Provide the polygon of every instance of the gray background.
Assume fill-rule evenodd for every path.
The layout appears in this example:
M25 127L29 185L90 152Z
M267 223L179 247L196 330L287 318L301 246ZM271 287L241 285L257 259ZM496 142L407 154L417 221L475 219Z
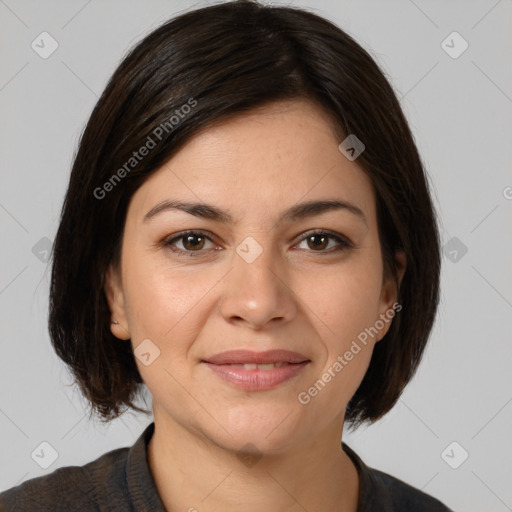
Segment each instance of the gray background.
M420 370L394 409L378 424L346 435L345 440L370 465L390 473L435 496L457 511L512 511L512 393L510 365L512 354L512 285L510 259L512 240L512 197L511 148L512 70L510 63L512 32L512 0L450 1L403 0L387 1L295 1L292 5L308 7L334 21L367 48L390 77L409 120L432 181L445 247L442 281L443 297L435 329ZM53 240L79 134L108 79L128 47L176 13L208 2L166 1L54 1L0 0L0 33L2 52L0 75L1 132L0 215L2 246L0 257L0 491L67 465L81 465L114 448L131 445L151 419L130 413L108 425L85 418L85 404L50 344L46 324L49 267L46 260L49 241ZM49 32L60 46L45 60L30 47L43 30ZM441 43L455 30L470 44L467 50L455 59L447 53ZM46 470L39 466L31 453L53 453L42 441L50 444L58 456ZM461 51L463 42L451 36L445 44L452 53ZM470 455L462 464L464 450Z

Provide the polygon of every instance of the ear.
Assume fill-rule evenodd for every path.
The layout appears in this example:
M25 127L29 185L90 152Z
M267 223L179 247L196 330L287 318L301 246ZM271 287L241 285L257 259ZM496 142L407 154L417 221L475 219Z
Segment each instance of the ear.
M385 324L379 331L376 341L380 341L385 336L389 329L396 311L400 311L403 307L397 303L398 293L406 268L406 257L404 251L396 251L395 256L396 281L393 276L387 276L383 281L380 301L379 320L376 320L376 324L378 325Z
M104 290L111 314L111 321L110 326L112 334L118 338L123 340L127 340L131 337L130 335L125 306L125 301L121 278L117 269L111 264L108 269L105 277ZM113 323L115 321L118 323Z

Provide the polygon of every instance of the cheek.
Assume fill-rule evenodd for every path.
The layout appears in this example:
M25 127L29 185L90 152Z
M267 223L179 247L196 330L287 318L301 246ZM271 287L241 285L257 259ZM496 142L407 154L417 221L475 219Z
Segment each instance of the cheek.
M303 278L300 295L313 313L312 318L318 320L320 327L320 332L324 333L326 342L341 349L362 331L373 324L378 317L382 284L382 270L378 260L372 258L367 260L355 259L327 273L310 274Z
M126 304L132 336L132 345L136 356L138 344L148 339L157 347L150 345L152 354L150 364L146 365L136 357L136 364L143 380L154 397L159 401L172 395L185 411L187 400L179 383L189 381L189 352L191 347L203 328L203 321L208 315L206 297L218 279L202 274L201 279L187 270L147 261L132 257L127 260L126 268L127 274L125 279L128 299Z
M172 346L178 348L180 339L186 340L187 336L183 336L183 330L187 325L187 318L195 315L202 299L214 285L216 280L211 276L205 275L200 279L189 269L172 266L163 260L156 263L154 258L133 255L127 258L125 267L126 271L125 278L127 297L126 308L128 312L132 337L134 343L146 338L154 339L156 344L160 346L169 345L169 340L173 340ZM196 322L195 326L199 331L200 327ZM175 336L179 332L182 336Z
M379 316L380 299L382 284L382 268L380 260L374 257L372 252L368 252L368 258L361 257L348 261L336 271L309 277L303 281L302 296L306 298L306 303L313 314L309 316L316 325L324 347L325 355L317 369L317 376L329 389L325 392L321 392L322 382L317 387L322 397L317 403L328 405L330 399L338 403L346 403L356 391L368 367L376 339L368 334L368 329L374 325Z

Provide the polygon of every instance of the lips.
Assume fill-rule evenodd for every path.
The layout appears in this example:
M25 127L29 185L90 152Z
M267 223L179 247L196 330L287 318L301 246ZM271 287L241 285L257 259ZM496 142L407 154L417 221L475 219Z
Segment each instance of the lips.
M278 367L288 364L296 364L310 361L305 355L295 352L279 349L260 352L239 349L216 354L205 359L203 361L211 364L220 365L233 365L250 366L245 369L256 369L253 365L263 365L262 369L273 369L269 366L265 368L266 365L274 365Z
M299 363L278 362L274 363L256 364L251 363L239 364L235 364L223 365L225 366L229 366L232 368L237 368L247 370L270 370L278 368L292 364L297 364Z
M272 389L299 375L302 371L311 361L305 356L299 353L285 350L271 350L263 352L256 352L248 350L235 350L217 354L202 361L213 373L229 384L245 391L260 391Z

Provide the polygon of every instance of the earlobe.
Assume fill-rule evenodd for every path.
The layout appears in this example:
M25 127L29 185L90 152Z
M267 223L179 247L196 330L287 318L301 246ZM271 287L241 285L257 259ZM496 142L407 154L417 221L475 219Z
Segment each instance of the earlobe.
M110 327L112 334L119 339L126 340L131 337L128 326L125 308L124 294L119 273L112 265L110 265L105 276L104 290L107 302L109 306L111 316Z

